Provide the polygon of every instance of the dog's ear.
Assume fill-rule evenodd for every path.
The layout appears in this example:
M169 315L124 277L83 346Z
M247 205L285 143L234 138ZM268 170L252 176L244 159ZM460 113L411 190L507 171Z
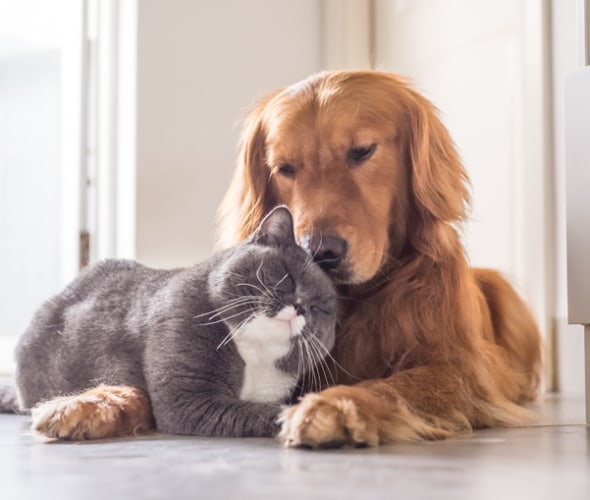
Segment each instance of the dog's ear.
M412 97L409 101L410 108L406 112L406 122L401 127L407 127L405 131L406 137L407 152L411 166L410 170L411 186L416 206L423 218L445 222L455 223L463 220L470 201L468 186L469 181L454 144L446 128L438 117L436 108L425 98L412 91Z
M232 246L243 240L258 227L264 216L276 204L270 183L270 171L266 165L265 153L266 135L263 123L263 114L267 105L281 90L277 90L256 103L247 116L243 126L236 168L228 189L218 211L218 244L222 247Z

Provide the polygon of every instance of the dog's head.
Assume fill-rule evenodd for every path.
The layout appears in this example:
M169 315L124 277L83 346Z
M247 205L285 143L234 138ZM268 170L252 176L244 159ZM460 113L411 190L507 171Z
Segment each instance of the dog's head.
M294 216L296 238L338 282L355 284L369 281L392 259L398 259L409 252L426 254L437 260L445 254L445 228L463 219L468 196L466 175L447 131L440 121L433 106L399 78L386 73L366 72L323 72L275 93L260 101L246 120L237 170L221 207L221 238L224 245L234 244L252 232L271 208L282 203L288 205Z

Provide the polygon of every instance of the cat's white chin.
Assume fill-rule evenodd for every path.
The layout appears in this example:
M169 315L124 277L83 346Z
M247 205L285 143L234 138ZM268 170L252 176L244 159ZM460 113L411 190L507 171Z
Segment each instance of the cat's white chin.
M292 348L292 338L301 334L305 325L305 317L296 313L294 306L286 306L277 315L271 318L263 314L257 315L246 324L234 338L235 345L245 364L244 379L240 394L240 399L263 402L280 401L289 395L295 381L294 376L286 373L275 366L278 360L286 356Z
M285 322L290 326L291 336L296 336L301 334L305 325L306 321L304 316L298 314L294 306L286 306L278 312L276 316L273 319Z

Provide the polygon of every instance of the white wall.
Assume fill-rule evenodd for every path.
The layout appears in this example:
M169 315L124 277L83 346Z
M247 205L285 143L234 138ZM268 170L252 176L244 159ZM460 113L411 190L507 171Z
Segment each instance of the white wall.
M558 383L560 390L565 393L582 394L584 390L584 366L583 362L584 344L584 334L582 325L567 325L568 308L567 301L565 185L564 99L565 95L564 85L566 75L580 67L581 63L580 50L577 29L579 25L577 14L578 0L552 0L552 29L554 122L555 147L554 152L555 169L556 223L557 242L555 263L556 269L556 298Z
M60 287L60 261L59 257L61 228L59 224L60 176L55 174L59 171L59 128L54 125L59 122L60 110L59 96L60 86L60 52L52 47L48 50L25 53L16 53L12 56L0 56L0 162L0 275L0 374L10 372L13 366L13 352L17 337L24 331L37 307Z
M19 335L24 331L36 309L70 281L78 269L77 249L79 237L77 196L79 175L79 103L75 87L79 80L70 81L68 77L80 67L74 53L80 42L80 2L69 0L60 0L49 3L41 0L0 1L0 214L0 362L0 375L13 371L13 352Z
M195 1L191 0L140 0L137 5L137 113L136 258L150 265L168 267L193 264L209 255L213 245L215 212L229 181L235 160L239 129L236 125L255 96L305 77L321 68L321 4L315 0L248 0Z

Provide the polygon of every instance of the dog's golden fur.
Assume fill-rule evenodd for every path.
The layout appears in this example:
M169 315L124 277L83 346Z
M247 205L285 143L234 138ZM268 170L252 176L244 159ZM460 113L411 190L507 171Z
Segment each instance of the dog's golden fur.
M342 274L334 273L342 296L341 320L333 355L338 364L336 385L320 393L305 396L299 404L283 412L282 436L287 445L376 444L399 440L448 437L477 427L512 425L524 422L529 414L518 405L534 398L539 384L541 346L538 330L524 303L500 275L492 271L469 269L458 231L469 203L468 179L449 134L437 116L435 108L399 77L381 72L324 72L273 94L259 102L246 120L237 170L220 209L220 234L223 245L235 244L252 232L266 212L278 203L288 204L295 217L296 235L323 234L336 235L349 243Z
M137 388L120 386L109 386L103 384L78 394L59 397L40 403L32 409L32 428L39 433L50 438L73 440L97 439L136 434L147 431L153 427L153 421L149 397L145 392Z

